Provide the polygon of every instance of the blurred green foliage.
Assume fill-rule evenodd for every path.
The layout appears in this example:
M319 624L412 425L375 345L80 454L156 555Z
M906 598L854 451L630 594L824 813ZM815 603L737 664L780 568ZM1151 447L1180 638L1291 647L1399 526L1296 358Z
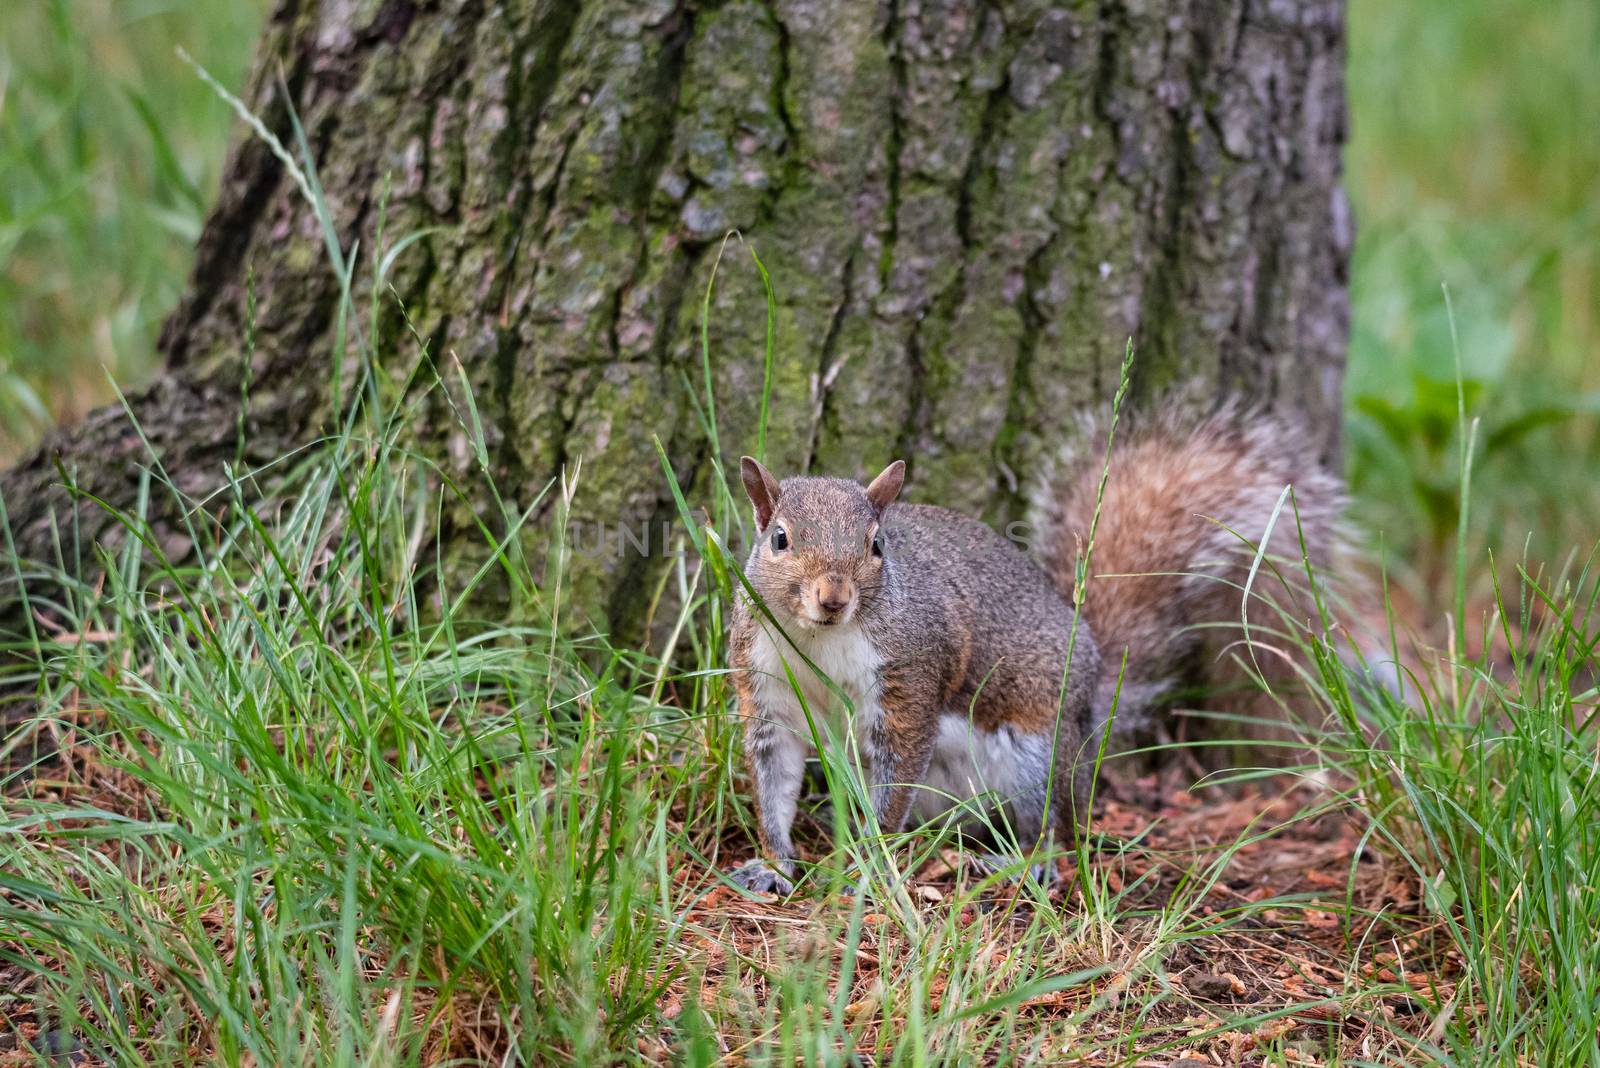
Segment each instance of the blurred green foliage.
M1600 394L1600 136L1600 4L1592 0L1503 0L1492 4L1426 0L1405 4L1351 0L1349 85L1353 117L1347 181L1358 219L1349 393L1348 462L1362 528L1378 533L1417 586L1431 589L1452 564L1458 456L1454 344L1442 285L1450 288L1469 415L1481 417L1473 498L1472 553L1489 544L1519 548L1531 531L1537 556L1588 545L1600 527L1600 434L1594 414ZM181 289L196 234L218 178L232 116L173 52L180 44L228 85L243 81L266 0L15 0L0 5L0 463L58 419L70 419L110 396L104 368L118 381L137 385L154 372L154 336Z
M179 45L230 85L243 82L264 11L264 0L6 0L0 4L0 464L58 419L73 418L112 396L106 372L120 383L139 384L154 372L156 334L182 289L200 226L221 172L232 114L174 54Z
M1570 548L1587 554L1600 529L1600 185L1600 5L1591 0L1500 0L1494 4L1431 0L1407 4L1351 0L1349 82L1352 122L1346 181L1356 212L1358 236L1352 286L1353 334L1348 377L1348 465L1362 528L1379 533L1421 588L1440 596L1438 577L1451 570L1458 495L1457 347L1469 421L1477 417L1469 556L1479 557L1485 544L1514 557L1529 539L1534 557L1553 561Z

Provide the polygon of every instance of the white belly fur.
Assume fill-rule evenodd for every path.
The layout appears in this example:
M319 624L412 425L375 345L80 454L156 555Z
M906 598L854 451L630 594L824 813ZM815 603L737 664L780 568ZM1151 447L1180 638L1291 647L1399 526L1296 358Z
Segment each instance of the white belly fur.
M858 741L883 713L877 699L881 659L859 627L849 626L789 631L797 646L854 704L853 720L836 694L779 634L758 633L751 653L757 697L764 714L775 719L810 750L813 746L811 729L784 668L786 662L820 731L827 730L841 744L852 729ZM1052 737L1015 731L1010 726L987 731L973 726L964 712L942 714L924 789L913 792L913 811L918 822L935 818L955 805L988 793L1006 806L1012 832L1019 840L1035 838L1042 823ZM1071 783L1056 783L1057 792L1071 789ZM1006 825L993 815L997 828Z
M956 805L987 793L1007 806L1011 832L1020 840L1036 838L1043 820L1052 736L1019 732L1007 726L987 731L973 726L966 715L945 714L940 717L939 730L924 789L917 792L913 804L917 817L926 822ZM1059 782L1054 786L1058 794L1072 785ZM997 829L1006 829L997 816L991 816Z
M788 630L796 645L854 704L854 720L847 722L845 704L781 635L759 632L754 643L752 661L755 674L755 687L761 707L811 747L812 732L784 668L786 662L820 731L825 725L841 742L852 727L858 738L882 715L877 700L880 658L859 626L845 626L804 630Z

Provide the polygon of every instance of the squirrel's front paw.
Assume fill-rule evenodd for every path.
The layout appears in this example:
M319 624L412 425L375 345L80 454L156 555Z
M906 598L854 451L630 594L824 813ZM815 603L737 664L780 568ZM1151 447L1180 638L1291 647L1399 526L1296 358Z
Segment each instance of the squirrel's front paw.
M788 895L794 892L794 884L790 879L764 862L758 860L750 862L730 872L729 877L739 886L755 892Z

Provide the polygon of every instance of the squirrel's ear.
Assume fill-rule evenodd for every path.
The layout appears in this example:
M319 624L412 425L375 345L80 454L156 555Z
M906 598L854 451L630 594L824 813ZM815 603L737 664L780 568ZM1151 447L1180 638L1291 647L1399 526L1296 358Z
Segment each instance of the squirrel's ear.
M905 463L897 459L882 471L866 489L866 495L877 514L881 517L886 508L896 499L903 485L905 473Z
M740 462L742 483L754 508L757 527L763 530L768 526L775 511L780 492L778 482L764 466L750 456L743 456Z

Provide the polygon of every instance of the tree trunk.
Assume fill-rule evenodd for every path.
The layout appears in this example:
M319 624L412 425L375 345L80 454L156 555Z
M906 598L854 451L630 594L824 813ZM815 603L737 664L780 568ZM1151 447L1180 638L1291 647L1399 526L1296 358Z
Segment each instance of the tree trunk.
M1344 128L1342 4L1335 0L1105 0L1066 4L933 0L283 0L267 26L246 102L292 146L285 92L294 101L343 242L373 250L381 212L386 239L441 227L399 254L389 278L440 366L458 361L472 385L501 490L526 501L566 464L585 459L574 521L654 527L675 514L651 441L659 435L683 480L707 486L710 450L684 381L700 382L699 307L724 233L736 228L771 270L777 313L769 457L775 469L861 476L899 455L911 465L910 495L1005 521L1020 515L1029 481L1081 409L1108 401L1127 338L1136 346L1135 399L1191 379L1294 415L1337 449L1351 221L1338 182ZM164 329L165 376L130 404L176 482L195 493L216 485L237 452L241 396L247 393L245 462L281 455L327 426L337 290L312 211L274 155L242 129L185 298ZM54 437L0 481L24 555L52 556L51 523L71 513L55 467L58 458L95 495L131 502L145 450L120 411L109 409ZM767 307L759 275L736 243L723 260L710 313L710 348L724 461L754 445ZM639 615L658 557L580 561L575 597L595 622L627 628ZM482 483L449 418L436 419L423 442L468 487ZM397 320L380 355L402 369L417 350ZM248 277L257 300L254 363L243 391ZM105 530L103 514L81 508L85 536Z

